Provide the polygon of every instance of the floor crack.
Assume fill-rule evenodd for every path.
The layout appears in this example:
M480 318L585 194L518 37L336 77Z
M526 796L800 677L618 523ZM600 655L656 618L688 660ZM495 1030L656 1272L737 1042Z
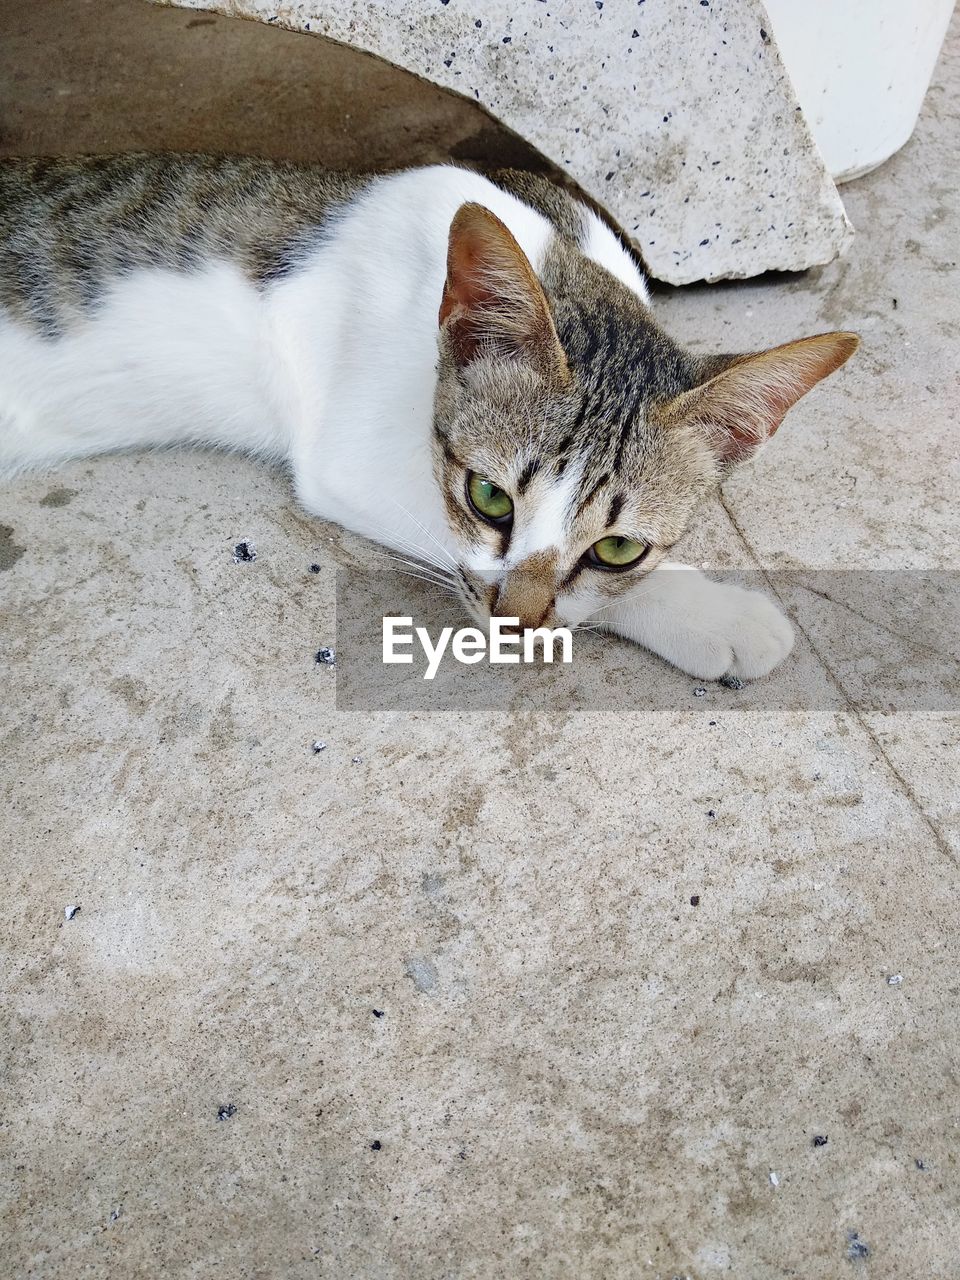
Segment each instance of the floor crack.
M842 682L819 649L798 617L792 613L776 587L770 573L761 563L753 547L730 508L721 491L719 501L732 527L770 591L790 616L841 697L848 711L863 730L879 757L899 784L903 793L912 805L931 835L937 848L953 865L960 865L960 860L938 825L927 812L922 802L906 779L890 758L862 711L849 695Z

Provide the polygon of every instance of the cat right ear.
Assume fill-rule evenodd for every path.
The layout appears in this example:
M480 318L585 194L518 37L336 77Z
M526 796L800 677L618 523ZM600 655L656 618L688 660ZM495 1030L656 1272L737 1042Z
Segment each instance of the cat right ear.
M475 202L461 205L450 226L446 279L438 318L457 366L464 367L484 356L501 356L528 361L542 374L566 382L570 376L564 352L557 336L546 297L528 260L509 229L489 210Z
M777 431L789 409L818 382L841 367L859 347L858 335L846 332L831 332L791 342L760 353L709 358L703 361L704 381L666 406L665 421L684 421L694 424L705 436L724 471L746 460Z

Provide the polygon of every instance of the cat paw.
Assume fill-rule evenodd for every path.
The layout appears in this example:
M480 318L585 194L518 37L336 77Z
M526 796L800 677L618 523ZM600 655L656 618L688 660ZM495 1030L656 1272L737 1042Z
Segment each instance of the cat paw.
M708 579L702 573L679 566L665 566L652 572L647 588L617 612L611 612L606 622L610 629L652 650L689 675L704 680L732 679L751 680L768 674L790 654L794 640L793 627L776 604L762 593Z
M733 613L728 634L729 652L729 665L721 675L743 680L749 680L764 676L777 667L791 652L794 642L794 629L789 620L772 601L760 593L730 586L727 590L737 595L730 602Z
M752 680L768 674L788 656L794 643L793 627L777 606L763 594L736 586L699 579L685 603L686 607L673 613L659 643L650 646L687 674L703 680L718 680L724 677L740 680Z

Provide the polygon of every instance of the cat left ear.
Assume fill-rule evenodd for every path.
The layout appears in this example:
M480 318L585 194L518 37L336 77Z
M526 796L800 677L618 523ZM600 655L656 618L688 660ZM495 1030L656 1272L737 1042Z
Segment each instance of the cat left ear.
M704 361L705 381L667 406L667 417L674 422L681 418L698 426L705 434L722 467L728 468L746 460L777 431L788 410L821 380L841 367L856 351L860 340L854 333L832 332L794 341L757 354L717 357Z
M452 222L449 235L446 279L439 315L440 326L446 333L455 362L462 368L483 355L498 355L526 359L545 375L567 382L570 374L544 292L526 256L508 228L490 210L473 202L460 207Z

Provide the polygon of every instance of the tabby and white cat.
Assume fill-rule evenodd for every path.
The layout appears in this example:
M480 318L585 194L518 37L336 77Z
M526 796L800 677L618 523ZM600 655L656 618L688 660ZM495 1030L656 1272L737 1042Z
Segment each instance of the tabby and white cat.
M521 626L597 623L646 646L697 678L763 676L792 646L791 625L767 598L664 562L709 490L772 435L793 403L856 350L856 336L833 332L746 356L695 357L673 342L653 320L643 279L628 251L598 217L543 179L511 172L486 177L457 167L433 167L377 177L334 175L261 160L135 155L115 158L4 162L0 167L0 474L109 450L189 443L241 449L289 463L298 497L307 510L431 565L482 624L492 615L518 617Z

